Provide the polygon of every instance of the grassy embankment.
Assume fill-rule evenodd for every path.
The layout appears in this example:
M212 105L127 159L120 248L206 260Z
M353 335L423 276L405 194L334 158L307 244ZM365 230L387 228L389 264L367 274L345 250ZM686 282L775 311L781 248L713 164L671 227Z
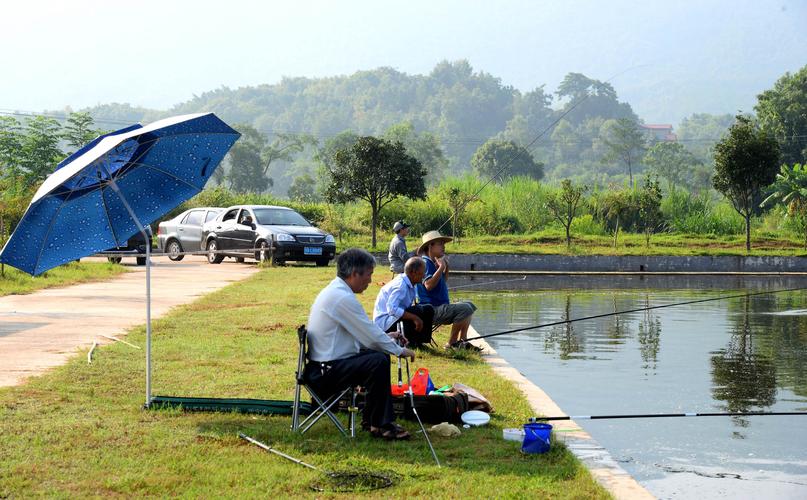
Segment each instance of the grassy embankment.
M108 263L94 262L75 262L63 265L48 271L37 277L33 277L23 272L9 266L4 266L4 272L0 279L0 296L16 294L23 294L30 293L39 289L59 286L63 286L92 281L99 281L113 277L127 271L123 266Z
M459 243L453 242L448 247L448 253L529 254L591 255L654 255L695 256L700 255L807 256L803 242L781 236L763 235L752 238L752 252L746 253L744 236L703 236L668 234L653 235L649 248L643 235L627 233L619 235L618 246L614 249L612 236L586 235L573 236L571 248L567 249L563 231L548 230L537 233L522 235L481 236L463 237ZM361 235L342 239L338 244L339 249L355 246L370 249L371 243L369 236ZM376 251L385 252L392 234L383 233L378 239ZM413 251L420 242L420 234L414 234L408 238L408 247Z
M427 366L437 384L462 382L476 388L489 397L496 409L489 427L465 430L458 439L432 438L444 468L435 467L424 440L416 435L411 441L391 443L373 439L361 431L355 441L345 440L329 425L319 424L303 438L289 431L290 418L223 414L186 414L176 411L142 411L144 393L144 353L122 344L99 347L90 366L82 356L20 387L0 389L0 496L55 496L74 497L120 495L271 497L312 496L309 486L319 474L265 452L237 438L240 430L291 455L328 470L352 467L397 471L404 479L392 489L375 492L376 497L524 497L607 498L582 465L561 445L544 455L522 456L517 443L502 440L501 429L520 425L531 413L526 401L511 383L497 376L475 355L454 358L439 352L422 353L412 367ZM270 269L178 309L154 323L154 394L165 395L292 399L297 351L295 327L305 321L312 298L333 277L333 268L290 267ZM360 298L369 310L379 286L374 283ZM126 340L143 346L144 328L133 329ZM403 423L414 432L417 423Z

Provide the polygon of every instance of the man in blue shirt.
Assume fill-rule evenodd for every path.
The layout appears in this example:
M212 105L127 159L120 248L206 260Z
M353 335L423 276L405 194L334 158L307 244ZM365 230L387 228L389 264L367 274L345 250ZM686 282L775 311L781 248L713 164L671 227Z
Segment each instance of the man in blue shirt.
M442 236L438 231L429 231L422 236L422 243L417 252L421 256L426 265L426 272L422 283L415 286L419 304L431 304L434 308L433 324L438 325L451 324L452 326L447 349L457 345L474 348L471 344L466 343L467 333L471 323L471 318L477 307L472 303L467 301L450 303L447 283L448 271L448 260L445 254L445 243L452 241L451 237Z
M416 296L415 285L420 284L424 276L426 267L425 263L421 258L411 257L406 262L403 268L403 274L398 275L380 290L375 303L373 318L374 323L385 332L392 332L396 331L398 324L403 322L404 334L408 341L410 347L418 347L431 341L432 320L434 313L433 306L426 304L414 304Z

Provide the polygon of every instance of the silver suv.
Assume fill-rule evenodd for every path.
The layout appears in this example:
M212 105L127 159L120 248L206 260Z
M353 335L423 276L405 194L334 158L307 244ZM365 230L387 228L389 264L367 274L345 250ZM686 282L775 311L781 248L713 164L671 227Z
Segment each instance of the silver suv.
M160 223L158 227L158 249L168 254L170 261L181 261L184 257L183 252L197 252L203 250L202 241L202 228L205 222L211 221L224 209L217 207L201 207L188 210L174 218Z

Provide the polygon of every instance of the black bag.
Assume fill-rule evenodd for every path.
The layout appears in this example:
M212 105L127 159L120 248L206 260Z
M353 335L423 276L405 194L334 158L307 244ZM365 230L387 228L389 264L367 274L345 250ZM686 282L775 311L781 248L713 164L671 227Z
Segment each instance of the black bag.
M468 410L468 398L466 394L462 393L457 393L448 395L414 396L414 403L421 421L427 423L438 424L444 422L457 423L461 423L460 415ZM401 397L393 397L393 408L396 414L408 420L416 420L408 394Z

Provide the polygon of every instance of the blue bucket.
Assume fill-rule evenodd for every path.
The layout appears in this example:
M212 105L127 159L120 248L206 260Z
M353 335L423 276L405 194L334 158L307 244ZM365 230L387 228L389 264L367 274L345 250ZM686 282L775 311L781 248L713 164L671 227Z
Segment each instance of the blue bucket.
M536 454L544 453L550 451L550 442L552 425L543 423L528 423L523 425L525 433L521 451L525 453Z

